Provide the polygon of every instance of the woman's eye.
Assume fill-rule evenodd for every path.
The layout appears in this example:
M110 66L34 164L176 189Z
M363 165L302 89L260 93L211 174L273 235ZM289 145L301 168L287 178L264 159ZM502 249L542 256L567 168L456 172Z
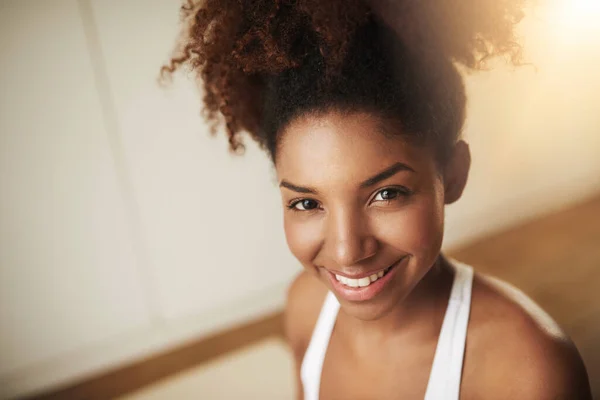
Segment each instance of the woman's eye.
M307 211L312 210L318 207L318 202L314 200L310 199L305 199L295 202L289 207L300 211Z
M373 200L374 201L390 201L395 199L404 194L403 192L402 192L398 189L391 188L387 188L382 190L378 192Z

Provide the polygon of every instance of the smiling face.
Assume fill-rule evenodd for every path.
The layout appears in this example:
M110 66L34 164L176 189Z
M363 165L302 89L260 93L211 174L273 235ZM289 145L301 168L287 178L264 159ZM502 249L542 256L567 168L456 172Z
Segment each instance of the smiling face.
M443 234L445 191L444 179L439 172L431 149L410 144L400 135L384 135L382 121L375 116L365 113L343 114L332 112L322 115L301 117L290 124L283 133L278 150L276 165L284 207L285 233L290 250L306 269L315 274L336 296L347 313L363 320L376 319L384 315L405 298L436 262L440 251Z

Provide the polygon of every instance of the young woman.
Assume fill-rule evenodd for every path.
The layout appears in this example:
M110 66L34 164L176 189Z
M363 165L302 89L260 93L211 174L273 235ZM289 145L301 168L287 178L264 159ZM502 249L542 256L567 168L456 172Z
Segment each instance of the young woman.
M284 207L285 232L290 250L305 268L290 287L284 327L297 364L300 399L590 399L587 374L576 349L555 323L526 296L508 284L474 273L470 267L444 257L440 252L444 227L444 206L460 199L470 167L469 147L460 137L465 115L465 91L457 63L468 69L481 69L483 60L502 54L519 63L519 50L512 33L523 12L520 0L206 0L200 5L188 4L183 8L191 23L183 36L182 53L163 69L168 73L186 64L195 70L204 89L204 103L209 121L224 121L232 150L241 148L240 134L247 131L271 156L277 173Z

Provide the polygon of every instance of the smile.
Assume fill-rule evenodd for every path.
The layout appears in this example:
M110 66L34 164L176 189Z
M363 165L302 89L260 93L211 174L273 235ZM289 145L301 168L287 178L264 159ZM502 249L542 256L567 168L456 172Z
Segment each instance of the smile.
M328 277L331 283L331 287L338 297L353 302L358 302L371 300L384 290L393 280L396 273L408 260L410 256L404 256L393 264L385 269L374 272L370 272L351 278L328 271Z
M354 279L335 274L336 280L340 282L346 286L354 288L361 287L366 287L373 283L384 276L392 267L391 265L390 267L373 274L369 276L358 279Z

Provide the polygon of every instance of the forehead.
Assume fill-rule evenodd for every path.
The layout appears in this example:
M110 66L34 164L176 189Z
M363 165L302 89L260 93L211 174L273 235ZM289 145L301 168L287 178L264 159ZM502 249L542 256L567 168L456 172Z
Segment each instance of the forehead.
M323 184L328 185L337 180L348 183L368 177L397 162L402 162L409 165L419 173L430 169L433 159L428 149L409 143L397 128L398 132L394 132L377 116L367 113L344 114L335 112L324 114L301 117L290 124L282 134L277 154L276 168L279 178L293 180L300 184Z

